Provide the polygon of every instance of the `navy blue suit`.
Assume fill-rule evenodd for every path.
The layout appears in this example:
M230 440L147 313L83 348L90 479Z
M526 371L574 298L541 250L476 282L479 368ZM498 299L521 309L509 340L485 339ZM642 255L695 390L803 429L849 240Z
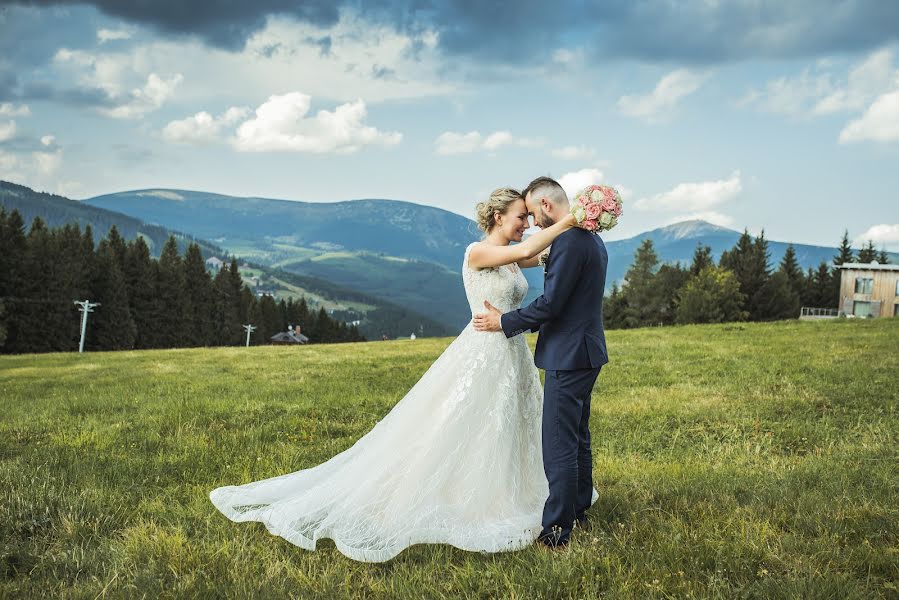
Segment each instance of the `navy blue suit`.
M542 434L544 467L549 484L549 496L544 508L541 538L553 544L567 544L575 519L582 519L592 500L592 459L590 447L589 417L592 389L601 368L608 360L603 326L602 305L608 260L608 254L601 238L578 227L561 234L553 243L545 271L544 293L528 306L502 315L501 323L507 338L528 331L539 331L535 355L535 366L545 370L544 400Z

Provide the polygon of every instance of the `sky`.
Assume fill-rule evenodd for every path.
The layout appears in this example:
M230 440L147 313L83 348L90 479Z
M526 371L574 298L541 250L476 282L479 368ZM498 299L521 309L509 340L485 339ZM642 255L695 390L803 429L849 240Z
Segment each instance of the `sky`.
M176 1L0 2L0 178L76 199L141 188L179 188L227 194L311 201L385 197L436 206L471 218L474 205L499 186L521 188L539 174L557 177L570 193L593 182L614 185L623 195L626 213L607 239L622 239L659 226L694 218L778 240L834 246L846 229L857 244L871 239L878 248L899 249L899 3L880 0L738 0L443 2L428 0L282 0L191 2Z

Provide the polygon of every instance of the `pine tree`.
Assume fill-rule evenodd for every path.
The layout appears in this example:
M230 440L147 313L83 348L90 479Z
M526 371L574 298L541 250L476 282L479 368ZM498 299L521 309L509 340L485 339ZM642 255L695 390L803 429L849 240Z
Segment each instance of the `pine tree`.
M625 277L627 283L622 292L625 296L627 301L627 308L624 321L625 327L636 327L653 324L658 322L664 300L657 297L653 292L653 281L659 261L651 239L645 239L636 252L634 260Z
M259 300L261 319L258 324L259 330L262 332L261 337L267 344L271 337L282 330L282 319L279 310L272 297L268 295L265 295Z
M855 262L855 258L849 241L848 230L844 230L844 234L841 240L837 255L834 258L833 263L838 266L843 264Z
M242 315L239 314L240 300L232 286L228 269L223 268L218 271L213 281L214 299L215 303L214 324L216 345L236 345L237 341L241 334L242 328Z
M676 320L676 313L678 292L691 277L690 271L677 264L672 265L664 264L659 269L653 278L652 293L657 301L658 313L653 322L659 322L667 325L674 324Z
M162 345L158 334L157 325L163 318L159 301L156 295L156 273L155 262L151 259L149 249L144 239L139 236L128 243L125 260L124 276L129 302L129 309L136 326L135 348L156 348Z
M91 287L91 299L100 304L90 316L86 347L97 350L120 350L133 348L136 335L136 326L130 312L125 279L119 267L116 251L107 240L102 240L98 247L96 255L96 268Z
M690 278L680 290L677 305L676 322L681 324L696 323L716 323L740 320L745 320L749 314L742 308L744 302L739 283L732 271L711 265L702 269L697 275Z
M878 252L877 259L878 264L889 264L889 257L887 252L885 248L883 248Z
M39 216L33 220L27 236L27 249L23 263L23 284L19 291L20 299L17 308L19 328L15 347L11 349L16 353L31 352L47 352L54 349L53 337L55 333L46 326L47 317L63 307L55 306L57 299L52 296L52 287L56 274L53 235Z
M858 255L858 263L872 263L877 257L877 251L874 246L873 241L868 241L867 245L863 246Z
M205 346L213 344L215 331L214 316L215 309L212 280L206 268L199 246L195 243L191 243L188 247L184 261L184 268L185 284L188 291L187 302L187 344L191 346Z
M56 333L53 337L54 351L70 351L76 348L80 335L80 314L73 303L74 300L90 299L91 280L93 276L94 262L93 252L88 253L81 231L77 225L68 224L60 229L55 230L54 236L56 273L53 293L60 308L49 313L47 327Z
M21 328L21 316L20 307L24 305L17 299L21 298L27 272L23 270L25 266L25 259L27 252L27 244L22 217L18 210L14 210L0 218L0 299L6 298L5 307L5 315L0 317L0 323L5 331L5 343L2 347L4 351L16 351L18 332Z
M706 267L714 265L713 264L711 248L709 246L699 243L695 249L691 265L689 270L691 275L695 276Z
M759 293L759 303L757 307L757 318L761 320L777 320L798 318L800 310L800 298L798 293L793 289L789 280L784 272L778 271L772 274Z
M827 263L822 261L815 272L814 279L814 299L813 306L823 308L837 308L839 301L839 272L831 270ZM836 280L836 291L834 291L834 280Z
M158 261L158 278L156 282L156 295L161 304L162 318L156 326L159 331L159 341L162 347L170 348L186 346L187 338L186 330L189 310L184 269L174 236L170 236L164 246Z
M125 241L120 234L116 226L112 225L106 237L106 239L113 253L120 270L124 271L127 250L127 246Z
M7 334L6 332L5 315L5 307L4 303L0 300L0 349L2 349L5 343Z
M604 327L608 329L615 329L625 327L626 304L624 295L621 293L617 282L613 282L610 296L605 299L603 303L603 319Z
M791 288L801 300L805 293L806 285L805 277L798 263L795 250L791 243L787 248L779 266L779 271L785 275Z

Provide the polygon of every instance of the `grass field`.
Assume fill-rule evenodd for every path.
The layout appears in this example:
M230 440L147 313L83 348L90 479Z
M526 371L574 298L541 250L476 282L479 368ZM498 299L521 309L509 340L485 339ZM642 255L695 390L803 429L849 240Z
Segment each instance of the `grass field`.
M897 598L899 587L899 318L866 321L792 322L613 331L608 334L611 359L594 391L592 419L595 482L601 498L590 512L593 530L576 533L570 550L552 554L534 547L510 554L482 555L443 546L415 546L387 564L352 563L326 542L311 554L272 536L260 524L233 524L214 510L206 495L214 487L259 479L315 465L351 445L389 410L449 343L448 338L330 346L236 348L0 357L0 597L83 598L113 597L406 598Z

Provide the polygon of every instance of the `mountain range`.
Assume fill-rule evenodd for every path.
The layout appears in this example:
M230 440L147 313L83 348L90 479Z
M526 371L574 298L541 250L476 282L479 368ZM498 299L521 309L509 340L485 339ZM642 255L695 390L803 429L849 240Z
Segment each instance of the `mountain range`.
M281 281L291 293L313 293L313 288L329 287L328 295L316 299L332 302L331 308L362 311L378 301L408 310L426 322L439 324L449 332L458 331L471 319L461 280L460 269L464 247L482 237L474 222L456 213L404 201L381 199L363 199L338 202L308 202L251 197L245 198L176 189L144 189L104 195L68 203L133 219L145 228L155 226L162 230L177 229L252 263L263 271L282 273ZM623 280L637 248L646 239L651 239L661 262L689 264L698 243L710 246L715 259L737 242L740 232L695 219L655 229L627 239L606 242L609 255L608 283ZM833 259L837 248L793 243L801 267L808 268ZM542 292L542 270L532 268L526 272L530 287L528 301ZM771 266L776 267L790 243L769 240ZM340 300L338 290L347 296L362 295L370 301ZM288 274L307 285L299 286L283 281ZM835 243L841 232L834 231Z

